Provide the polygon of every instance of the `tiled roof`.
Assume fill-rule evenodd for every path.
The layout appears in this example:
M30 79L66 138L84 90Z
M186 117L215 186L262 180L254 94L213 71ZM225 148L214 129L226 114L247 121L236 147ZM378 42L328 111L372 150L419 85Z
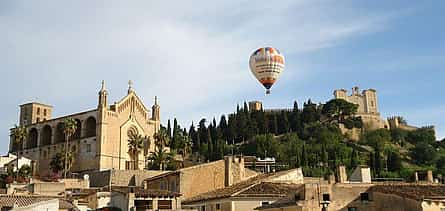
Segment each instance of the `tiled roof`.
M117 187L113 186L112 189L114 191L123 193L127 193L134 192L136 197L178 197L182 195L179 193L166 190L142 189L144 188L140 187Z
M47 201L52 199L54 198L44 197L35 196L21 195L0 195L0 207L11 207L15 206L20 207L25 207L38 202Z
M281 172L268 174L261 174L244 181L235 184L228 187L222 188L216 190L201 194L197 196L187 199L182 203L189 204L202 201L218 199L230 197L234 196L239 197L283 197L287 193L291 191L297 191L301 189L303 185L299 184L292 184L276 183L264 182L268 179L288 173L290 171L285 171Z
M375 192L379 192L387 194L394 194L403 197L413 199L419 201L426 199L430 199L445 198L445 185L418 184L387 184L383 185L376 185L371 187L370 191Z
M57 199L58 199L59 203L59 209L71 210L74 211L78 210L72 203L66 200L61 198L48 196L28 195L9 195L1 194L0 197L0 207L24 207L29 206L36 203Z
M261 182L238 194L237 197L247 197L264 196L279 197L283 197L287 195L291 192L299 192L303 190L304 189L304 185L300 184L289 184L279 183Z

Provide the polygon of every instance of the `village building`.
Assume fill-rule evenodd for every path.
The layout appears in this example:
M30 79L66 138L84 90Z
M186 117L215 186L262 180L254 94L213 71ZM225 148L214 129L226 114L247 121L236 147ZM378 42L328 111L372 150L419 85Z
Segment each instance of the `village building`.
M28 132L28 139L22 143L18 143L11 139L9 152L35 161L36 174L40 176L48 175L50 171L50 162L57 152L61 152L64 148L66 136L63 131L64 119L71 118L76 121L77 129L74 135L70 138L68 149L74 154L74 163L70 170L74 172L114 169L120 170L141 169L145 168L145 157L154 151L155 145L153 135L160 129L160 107L156 100L150 111L133 89L130 81L126 96L113 104L108 104L108 92L103 81L102 86L98 94L98 102L96 108L56 118L52 118L53 107L45 104L34 102L24 104L20 106L20 125L25 127ZM132 156L128 148L128 142L130 134L139 134L146 138L143 149L137 156Z
M160 190L166 190L174 192L178 192L182 194L182 201L206 192L222 188L227 187L245 180L257 175L258 173L244 167L244 158L241 156L227 156L222 160L212 162L189 167L166 173L146 179L143 186L147 189Z
M304 182L302 170L298 168L280 172L267 174L261 174L247 180L234 184L230 186L203 193L185 200L183 202L183 207L200 211L211 210L219 210L223 211L240 210L247 211L263 205L270 204L290 194L294 197L299 197L299 195L303 190Z
M139 210L181 210L180 193L163 190L150 190L139 187L131 187L125 186L123 187L114 187L110 190L102 189L93 191L83 192L87 194L80 193L73 197L75 199L84 206L89 208L91 210L113 210L112 208L124 211Z

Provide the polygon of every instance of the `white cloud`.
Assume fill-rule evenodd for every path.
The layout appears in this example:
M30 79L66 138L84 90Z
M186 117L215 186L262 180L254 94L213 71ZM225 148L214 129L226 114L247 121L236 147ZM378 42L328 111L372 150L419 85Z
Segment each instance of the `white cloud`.
M0 26L8 32L0 34L0 46L7 51L0 54L0 63L6 64L6 78L1 79L3 89L21 82L28 84L16 88L13 102L20 102L35 95L57 105L60 113L72 111L79 107L62 101L80 102L82 108L93 103L84 100L95 100L95 93L100 80L107 79L113 98L119 97L127 80L134 79L137 93L150 103L153 95L160 95L164 117L178 116L185 122L214 111L223 112L230 111L234 102L246 99L246 95L256 92L259 88L248 70L247 60L252 50L260 46L269 45L279 47L287 56L290 69L298 64L298 59L292 60L292 55L334 46L352 37L381 30L391 17L383 14L365 15L355 11L353 6L332 1L283 1L274 4L270 1L200 1L124 1L76 1L72 2L52 1L41 2L17 1L2 4L6 9L0 11ZM14 115L17 107L1 107ZM1 122L3 131L11 122ZM289 73L293 80L302 80ZM2 131L2 138L7 138Z

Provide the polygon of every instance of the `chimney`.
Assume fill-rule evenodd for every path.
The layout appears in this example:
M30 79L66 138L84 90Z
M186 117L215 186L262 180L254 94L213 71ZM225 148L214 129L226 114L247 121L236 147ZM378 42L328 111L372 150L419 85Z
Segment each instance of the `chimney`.
M433 183L434 182L433 175L431 170L428 170L427 173L427 182L429 183Z
M414 174L414 179L417 184L419 181L418 173L417 170Z
M245 174L244 159L242 156L226 156L224 157L225 165L225 187L231 186L232 185L243 180L245 178Z
M344 165L339 165L337 171L338 171L337 173L338 179L337 177L337 182L342 183L346 183L348 181L347 176L346 169Z
M226 156L224 157L225 165L225 187L231 186L233 183L232 170L231 165L232 167L232 156Z

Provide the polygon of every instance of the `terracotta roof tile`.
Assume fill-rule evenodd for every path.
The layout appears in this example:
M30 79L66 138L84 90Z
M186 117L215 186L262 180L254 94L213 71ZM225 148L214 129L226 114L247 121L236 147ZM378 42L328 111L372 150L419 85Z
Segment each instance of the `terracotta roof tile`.
M371 187L370 191L383 193L388 194L394 194L399 196L416 200L420 201L424 199L441 198L445 198L445 185L419 184L386 184L384 185L376 185Z
M0 207L14 207L12 206L20 207L24 207L32 205L32 204L55 199L58 199L59 203L59 207L60 209L73 210L78 210L72 203L66 200L61 198L48 196L30 195L7 195L1 194L0 197Z

